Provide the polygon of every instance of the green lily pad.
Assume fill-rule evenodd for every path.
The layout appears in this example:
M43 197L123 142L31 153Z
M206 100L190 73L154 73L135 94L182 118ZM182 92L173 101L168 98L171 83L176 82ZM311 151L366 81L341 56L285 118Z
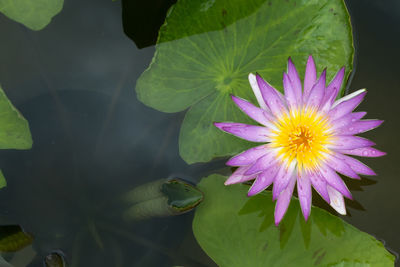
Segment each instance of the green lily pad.
M28 123L26 120L12 104L7 97L0 86L0 149L30 149L32 146L32 139ZM0 169L0 188L6 186L6 181Z
M28 123L18 110L14 107L5 94L0 86L0 149L30 149L32 145L32 140L30 132Z
M301 214L298 200L294 197L285 216L278 228L274 224L274 205L271 192L266 191L251 198L246 197L249 186L241 184L225 187L223 183L225 178L219 175L213 175L202 179L197 187L204 192L205 197L203 202L197 208L193 222L193 231L198 242L205 252L221 267L250 266L379 266L393 266L395 257L384 248L383 244L372 236L359 230L340 219L317 207L313 207L309 220L305 222Z
M59 13L63 6L63 0L0 0L0 12L9 18L18 22L33 30L40 30L50 23L52 17Z
M164 112L178 112L189 108L182 125L179 142L181 156L187 163L206 162L215 157L233 155L249 147L251 143L223 133L213 126L211 122L222 121L251 122L232 102L229 95L233 94L256 102L247 79L249 72L257 72L278 89L282 91L282 75L286 68L287 60L290 55L296 64L301 76L304 76L306 58L312 53L319 71L328 66L328 79L332 78L340 67L346 66L346 78L351 71L354 52L349 14L342 0L316 0L308 1L254 0L249 1L235 0L179 0L170 10L164 24L161 28L155 54L149 67L137 81L136 88L138 99L147 105Z

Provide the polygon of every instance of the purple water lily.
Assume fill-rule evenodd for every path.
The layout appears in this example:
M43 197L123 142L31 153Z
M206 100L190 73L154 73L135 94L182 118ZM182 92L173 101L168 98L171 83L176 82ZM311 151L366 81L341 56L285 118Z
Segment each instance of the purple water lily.
M347 155L370 157L378 157L386 154L374 148L375 144L371 141L355 135L372 129L379 126L383 120L360 120L367 112L353 112L365 96L366 90L362 89L336 100L344 77L344 68L340 69L331 82L326 87L326 70L324 70L318 79L313 58L310 56L307 62L303 87L297 71L289 57L287 72L283 74L284 96L258 75L250 74L249 81L260 107L255 106L249 102L232 95L233 100L242 111L262 126L227 122L214 124L220 129L236 136L250 141L264 143L231 158L226 164L230 166L238 166L237 170L225 181L226 185L244 182L255 179L248 192L248 196L254 195L266 189L273 183L272 196L277 201L275 209L275 225L279 224L288 208L296 182L298 195L304 217L307 221L311 210L312 195L311 190L312 186L338 213L345 215L346 211L343 195L351 200L351 194L338 173L354 179L360 179L358 174L367 175L376 175L374 171L356 159Z

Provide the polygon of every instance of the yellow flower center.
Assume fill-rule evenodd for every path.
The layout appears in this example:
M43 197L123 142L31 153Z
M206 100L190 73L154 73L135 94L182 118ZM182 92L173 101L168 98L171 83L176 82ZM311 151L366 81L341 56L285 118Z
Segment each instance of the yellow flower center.
M298 170L306 170L311 171L316 169L324 158L325 153L329 153L329 150L324 146L330 143L332 137L328 120L322 115L311 109L304 109L291 111L290 114L283 114L275 123L276 129L273 131L274 135L270 144L273 147L278 149L279 158L289 164L295 161L297 162Z

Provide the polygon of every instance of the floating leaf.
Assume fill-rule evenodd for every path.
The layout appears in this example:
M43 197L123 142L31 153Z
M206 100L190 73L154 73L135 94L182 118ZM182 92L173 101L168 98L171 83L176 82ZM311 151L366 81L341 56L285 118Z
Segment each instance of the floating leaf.
M53 16L60 12L63 6L63 0L0 0L0 12L2 13L11 19L23 24L27 27L33 30L40 30L50 23Z
M19 250L31 244L33 240L33 236L32 235L25 232L23 230L19 225L3 225L1 226L0 227L0 251L3 252L14 252Z
M26 120L12 104L7 97L0 86L0 149L27 149L31 148L32 144L32 139L28 123ZM6 186L6 181L1 171L0 172L0 188Z
M155 181L139 186L128 192L122 197L123 201L131 205L124 213L124 219L128 221L141 220L156 217L162 217L182 214L190 211L196 207L203 199L203 193L194 186L183 180L176 178L171 179L163 179Z
M168 199L168 205L172 208L178 213L183 213L191 210L199 204L203 199L203 193L194 186L184 181L177 179L172 179L164 183L161 190Z
M231 93L256 102L246 78L250 72L258 72L276 88L282 91L282 74L286 67L288 57L292 56L302 76L308 55L312 54L318 66L328 68L328 78L332 78L336 71L342 66L346 66L346 78L352 69L353 49L349 15L342 0L298 0L294 1L266 0L253 0L249 1L235 0L180 0L170 10L160 32L155 54L151 64L138 80L136 86L137 97L145 104L163 112L178 112L189 108L181 128L179 144L181 157L189 163L210 161L213 157L232 155L240 152L249 147L249 142L224 134L212 126L213 121L225 121L250 122L232 102L229 96Z
M29 128L28 122L11 103L0 86L0 149L30 149L32 145L32 140Z
M0 171L0 189L6 186L7 185L7 181L6 181L4 176L1 170Z
M193 230L196 238L202 248L221 267L250 266L306 266L393 266L395 257L386 250L381 242L336 217L317 207L312 207L310 219L306 223L300 213L300 207L297 199L293 198L285 217L277 228L273 223L274 204L271 199L271 193L266 191L251 198L246 197L249 186L240 184L226 187L222 184L225 180L221 175L213 175L203 179L197 186L204 192L205 198L201 205L197 208L193 222Z

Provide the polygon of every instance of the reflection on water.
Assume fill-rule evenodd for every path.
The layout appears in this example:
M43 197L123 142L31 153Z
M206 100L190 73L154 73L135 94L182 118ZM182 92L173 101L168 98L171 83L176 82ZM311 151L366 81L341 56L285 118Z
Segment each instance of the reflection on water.
M3 190L1 196L2 210L9 212L8 216L11 220L19 222L35 235L34 247L41 258L56 249L62 249L74 266L84 266L89 263L93 266L124 266L128 263L141 262L147 266L167 266L173 262L181 264L186 263L203 266L188 255L181 255L176 251L185 236L191 234L191 215L167 219L150 220L139 223L123 223L122 210L117 210L120 196L137 185L156 179L170 176L172 171L190 174L200 168L195 166L191 169L178 158L176 140L178 127L180 120L179 115L171 115L161 114L136 103L130 104L118 98L111 114L108 109L110 98L105 95L87 91L64 91L58 95L58 101L54 101L54 97L50 95L39 96L18 107L30 123L32 135L35 141L32 151L5 151L2 158L3 170L9 182L8 187Z

